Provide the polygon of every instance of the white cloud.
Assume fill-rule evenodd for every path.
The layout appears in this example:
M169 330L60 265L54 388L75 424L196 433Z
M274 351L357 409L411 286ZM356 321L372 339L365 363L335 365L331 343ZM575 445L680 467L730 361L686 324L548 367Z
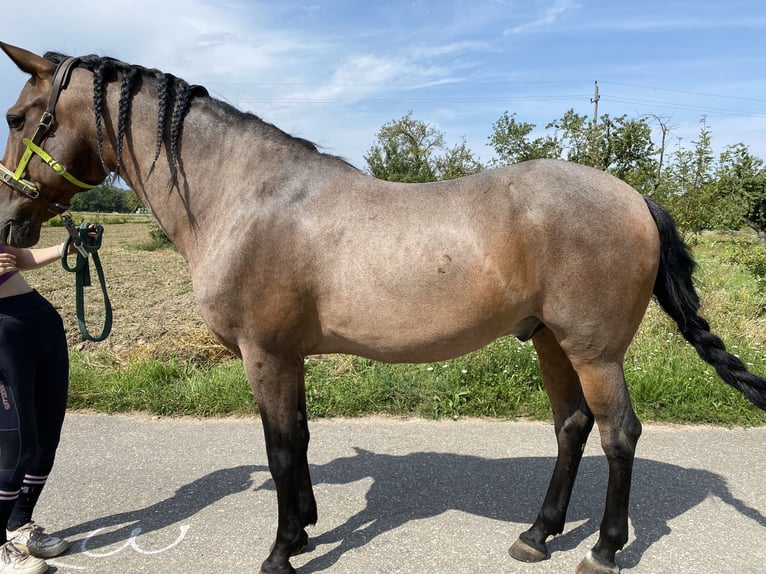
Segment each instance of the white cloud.
M538 15L530 21L511 28L505 31L503 35L510 36L530 32L550 26L558 21L561 17L579 7L573 0L555 0Z

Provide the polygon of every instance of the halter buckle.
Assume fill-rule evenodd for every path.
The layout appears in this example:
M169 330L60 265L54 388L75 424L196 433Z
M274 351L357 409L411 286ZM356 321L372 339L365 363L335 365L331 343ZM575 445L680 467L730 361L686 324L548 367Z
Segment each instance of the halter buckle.
M42 115L39 122L39 128L42 128L44 132L48 132L53 125L55 119L53 113L49 111L45 111Z

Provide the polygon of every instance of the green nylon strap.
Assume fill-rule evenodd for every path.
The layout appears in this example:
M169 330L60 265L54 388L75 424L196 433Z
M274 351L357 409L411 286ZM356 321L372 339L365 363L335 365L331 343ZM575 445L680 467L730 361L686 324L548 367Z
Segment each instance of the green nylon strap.
M22 141L27 148L17 169L16 175L16 179L20 178L26 168L32 153L36 154L55 172L71 183L83 189L94 189L97 185L88 184L81 181L67 171L65 167L56 160L50 156L47 152L27 138L24 138Z
M83 337L88 341L99 342L107 339L112 327L112 309L106 288L106 284L98 252L101 245L101 240L103 233L103 226L95 225L96 237L89 237L89 223L83 223L78 227L80 240L68 237L63 249L61 259L62 266L66 271L76 273L76 313L79 329ZM101 334L94 337L88 331L85 319L84 288L91 286L91 280L89 262L89 258L79 251L82 247L92 258L99 281L104 303L104 324ZM70 267L67 260L67 256L70 245L74 241L78 248L75 265Z

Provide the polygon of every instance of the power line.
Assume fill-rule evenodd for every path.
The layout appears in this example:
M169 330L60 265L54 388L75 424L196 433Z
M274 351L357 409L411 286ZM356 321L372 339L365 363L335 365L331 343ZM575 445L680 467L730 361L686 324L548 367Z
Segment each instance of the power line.
M696 111L713 114L726 114L750 117L766 118L766 113L743 110L713 107L705 105L686 104L657 100L648 100L633 98L614 96L602 96L602 99L613 102L637 105L661 107L679 110Z
M735 96L727 94L717 94L711 93L669 88L662 88L637 84L614 82L605 81L604 84L626 87L637 88L668 92L699 96L729 99L733 100L757 102L762 103L766 103L766 99L752 98L739 96Z

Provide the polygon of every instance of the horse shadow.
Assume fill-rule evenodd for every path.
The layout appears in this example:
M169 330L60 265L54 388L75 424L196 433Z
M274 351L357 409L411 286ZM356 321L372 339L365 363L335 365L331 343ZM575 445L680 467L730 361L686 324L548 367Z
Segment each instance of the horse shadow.
M312 483L338 485L371 478L373 482L366 495L366 507L344 523L311 539L308 551L313 552L321 545L335 545L331 550L311 558L299 570L304 574L330 570L344 553L367 544L376 537L414 520L429 518L453 510L507 522L524 524L523 530L534 521L548 485L555 461L554 457L533 457L494 459L444 453L420 452L400 456L376 453L358 448L353 456L339 458L322 465L311 465ZM715 496L758 524L766 527L766 515L733 496L722 476L704 470L683 468L675 465L644 459L636 459L630 512L635 536L618 557L622 567L635 567L646 550L670 532L669 522L702 502L709 496ZM598 530L606 491L607 467L604 457L583 457L566 523L586 521L550 541L548 546L551 553L573 549ZM274 489L273 481L269 479L256 488Z
M253 486L253 473L264 468L250 465L217 470L180 487L171 497L146 507L95 519L58 531L56 535L64 538L93 533L87 540L88 551L103 548L129 539L134 534L134 530L139 527L142 534L154 532L179 523L193 516L205 508L230 495L250 490ZM85 544L70 547L68 554L76 554L85 551ZM108 530L117 526L114 530Z
M552 457L529 457L494 459L445 453L419 452L403 455L380 454L356 447L354 455L335 459L325 464L310 466L314 485L342 485L372 478L372 483L366 494L366 506L343 523L311 539L309 549L312 554L322 545L334 546L329 550L311 557L299 570L304 574L330 570L345 552L364 546L375 538L414 520L434 517L451 510L525 526L512 533L513 538L535 519L556 460ZM645 459L636 459L631 500L631 517L635 536L620 554L619 561L622 567L635 567L646 550L670 532L669 522L713 495L761 526L766 526L766 516L732 494L723 477L714 473ZM129 540L138 524L144 534L180 523L227 496L250 490L275 490L271 478L256 486L252 475L268 470L262 465L247 465L214 471L181 487L169 498L149 506L87 521L58 532L58 536L67 537L95 533L87 539L90 551ZM604 456L583 457L567 519L569 523L583 523L550 541L547 548L553 553L572 549L598 530L606 488L607 468ZM72 547L70 555L85 551Z

